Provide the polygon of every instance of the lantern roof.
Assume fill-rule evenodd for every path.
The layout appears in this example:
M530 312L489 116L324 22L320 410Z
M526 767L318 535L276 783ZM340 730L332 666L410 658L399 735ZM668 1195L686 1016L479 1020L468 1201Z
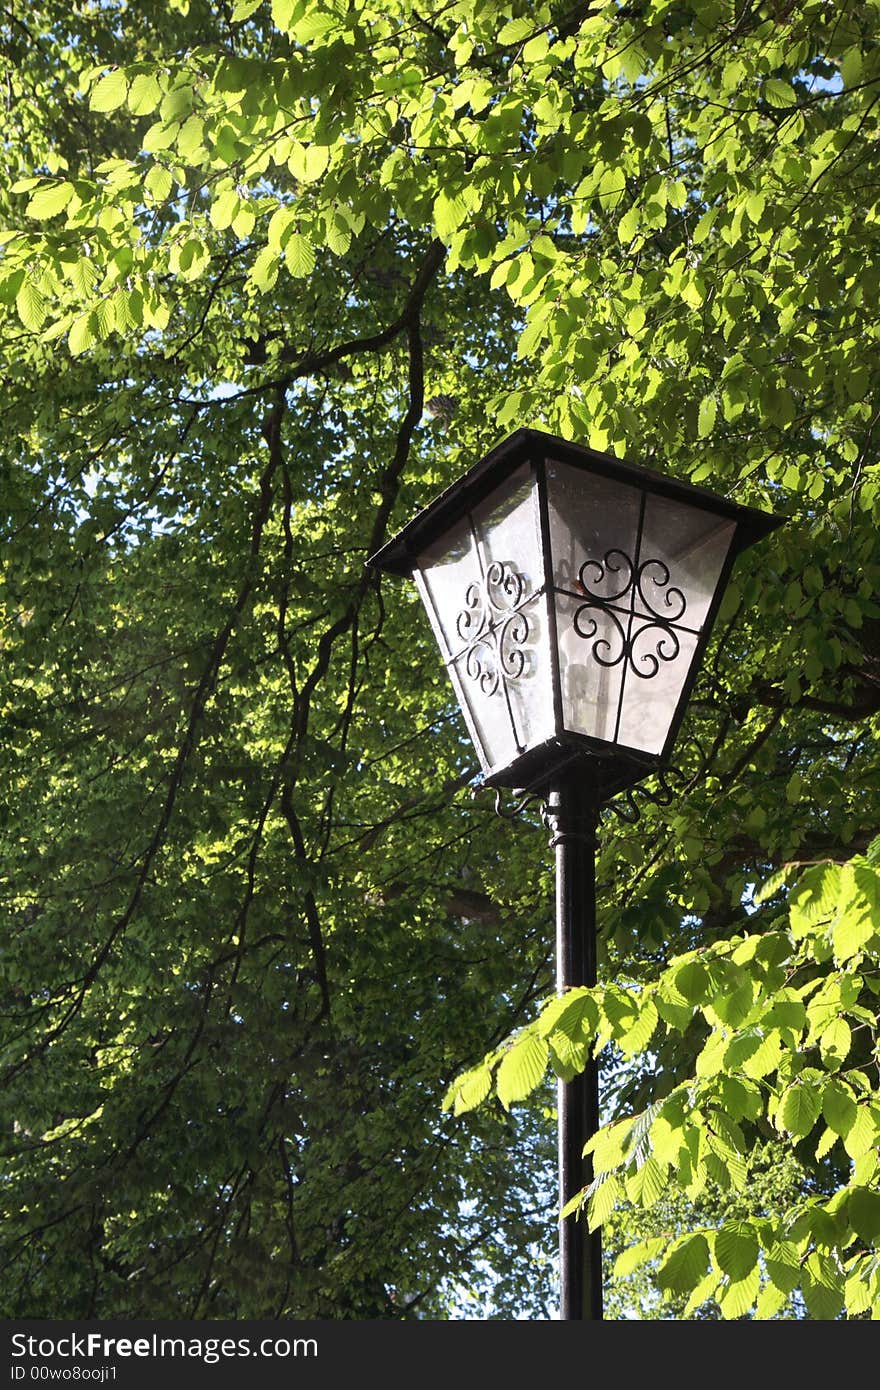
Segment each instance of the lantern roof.
M487 496L524 461L538 454L652 493L689 504L736 522L732 554L737 554L783 524L787 518L743 506L710 491L647 468L531 428L520 428L501 442L415 516L395 536L369 558L370 565L396 576L411 578L419 554Z

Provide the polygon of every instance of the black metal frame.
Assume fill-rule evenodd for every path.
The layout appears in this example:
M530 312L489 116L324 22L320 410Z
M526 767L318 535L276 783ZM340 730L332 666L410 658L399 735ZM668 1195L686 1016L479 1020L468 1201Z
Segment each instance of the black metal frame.
M480 560L487 609L478 615L479 597L466 591L462 613L472 612L475 631L466 619L460 637L495 652L494 672L477 657L471 678L504 684L517 755L508 765L488 768L483 783L546 798L546 817L556 858L557 990L596 984L596 918L595 873L596 829L601 808L621 791L628 797L628 809L617 812L630 820L639 814L630 789L654 771L661 774L661 791L654 799L667 800L668 757L682 721L736 556L784 522L784 518L746 508L693 486L538 431L522 429L510 436L419 514L368 561L374 567L397 576L412 577L418 571L418 556L467 515L473 531L473 510L527 461L537 499L536 522L543 567L542 584L526 598L510 575L512 605L499 607L497 623L489 616L488 573ZM674 499L736 524L661 752L657 756L565 730L556 615L556 592L551 551L546 463L548 457L641 490L639 540L647 493ZM534 748L521 748L505 684L504 624L545 594L551 662L554 736ZM559 1082L558 1107L560 1196L562 1206L589 1185L592 1169L582 1150L599 1123L597 1061L591 1057L584 1072L570 1082ZM602 1319L601 1236L587 1231L585 1221L568 1218L560 1226L560 1317L565 1320ZM571 594L586 612L610 606L584 582L586 564L603 565L599 557L588 557L580 572L580 589ZM619 661L633 660L634 590L625 628L614 618L624 639ZM635 556L626 558L630 587L639 584L644 567L664 562L642 558L637 547ZM444 629L423 580L419 585L437 635L445 646ZM677 623L646 604L647 616L668 635ZM477 751L482 746L466 701L461 707ZM495 580L505 583L505 565L501 563ZM590 640L599 628L580 634ZM451 669L461 652L446 661ZM651 660L665 659L660 649Z

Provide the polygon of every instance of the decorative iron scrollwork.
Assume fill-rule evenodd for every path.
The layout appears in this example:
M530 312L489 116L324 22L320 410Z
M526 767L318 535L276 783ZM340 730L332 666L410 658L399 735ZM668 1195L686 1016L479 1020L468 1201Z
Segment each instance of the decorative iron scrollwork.
M612 814L622 821L631 824L637 823L641 818L640 801L663 807L669 806L681 792L688 779L681 769L669 766L653 769L656 785L652 788L639 784L629 787L605 803L603 810Z
M681 648L674 624L680 623L688 607L683 592L670 584L670 571L660 559L648 559L637 566L622 550L610 549L602 561L587 559L579 569L579 590L587 599L576 609L572 622L577 635L592 643L592 655L601 666L614 667L625 661L633 674L643 679L650 679L658 673L661 664L675 660ZM607 592L597 592L601 585Z
M524 674L527 662L526 646L530 635L529 617L518 607L527 596L527 578L508 562L492 561L481 582L472 582L466 590L464 606L457 616L455 625L458 636L466 646L464 654L464 671L471 680L479 683L483 695L490 697L499 690L502 676L514 681Z

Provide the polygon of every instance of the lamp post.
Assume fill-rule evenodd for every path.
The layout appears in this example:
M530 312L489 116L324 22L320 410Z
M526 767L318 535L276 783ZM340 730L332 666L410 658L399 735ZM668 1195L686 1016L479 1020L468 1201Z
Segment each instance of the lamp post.
M520 429L501 443L408 523L370 562L382 571L416 580L482 768L485 785L523 789L544 797L556 860L557 990L596 983L595 836L602 803L667 763L736 555L782 523L782 518L750 509L664 475L534 430ZM593 1058L583 1074L558 1086L560 1203L564 1205L592 1179L583 1148L598 1126L598 1072ZM567 1219L560 1224L560 1318L602 1319L601 1235L585 1232L585 1222Z

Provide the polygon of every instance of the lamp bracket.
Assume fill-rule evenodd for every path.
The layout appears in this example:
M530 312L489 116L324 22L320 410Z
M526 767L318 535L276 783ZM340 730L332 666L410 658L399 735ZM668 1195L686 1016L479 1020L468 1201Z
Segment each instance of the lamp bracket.
M640 782L626 788L600 804L599 813L608 812L627 824L636 824L641 818L641 804L648 803L662 807L671 805L691 778L679 767L652 763L644 771L655 779L656 785L650 789ZM539 790L519 789L518 798L509 807L505 807L502 788L495 788L495 813L503 819L515 820L531 806L540 805L542 822L550 829L552 792L545 785Z
M688 781L687 775L680 769L672 766L653 769L658 785L656 789L648 789L641 782L629 787L607 802L603 808L611 813L620 820L630 824L636 824L641 819L641 808L636 798L660 806L667 806L672 803L684 784ZM670 784L674 780L677 785Z
M540 793L532 792L526 792L506 810L503 803L503 789L496 787L494 811L501 818L511 820L517 819L522 812L533 803L541 802L543 798Z

